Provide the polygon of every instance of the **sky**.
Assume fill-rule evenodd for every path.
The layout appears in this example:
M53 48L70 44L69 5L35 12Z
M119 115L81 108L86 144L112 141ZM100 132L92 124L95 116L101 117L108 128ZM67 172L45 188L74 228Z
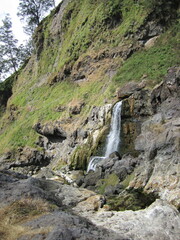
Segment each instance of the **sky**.
M23 43L24 40L28 39L28 37L23 31L23 24L17 16L17 8L19 4L19 0L0 0L0 26L2 26L2 21L7 13L9 13L11 18L12 24L12 30L14 35L17 40L18 38L19 43ZM60 0L56 0L56 5L60 2L62 1Z

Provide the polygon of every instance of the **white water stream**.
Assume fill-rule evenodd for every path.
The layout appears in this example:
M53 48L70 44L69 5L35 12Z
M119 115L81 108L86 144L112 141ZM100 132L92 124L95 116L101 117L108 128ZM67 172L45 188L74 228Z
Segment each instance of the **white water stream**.
M92 157L92 158L89 163L87 170L88 173L91 170L95 171L96 167L97 164L102 160L109 157L109 155L113 152L118 151L120 142L120 138L121 122L121 111L122 101L119 102L114 105L113 110L111 122L110 131L107 137L106 142L106 148L105 155L104 157L96 156Z

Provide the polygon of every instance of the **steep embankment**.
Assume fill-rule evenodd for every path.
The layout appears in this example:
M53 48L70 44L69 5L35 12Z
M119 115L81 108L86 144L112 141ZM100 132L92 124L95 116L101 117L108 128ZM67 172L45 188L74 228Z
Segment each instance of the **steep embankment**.
M134 98L136 109L136 116L130 114L134 108L132 104L126 104L129 100L125 100L123 104L124 108L123 139L123 145L121 149L121 154L130 153L137 157L138 152L134 148L134 140L140 132L141 123L145 118L138 122L139 118L151 116L153 112L149 103L150 88L161 81L169 68L179 63L179 55L178 42L179 36L178 11L178 1L133 1L126 0L122 1L94 1L84 0L64 1L45 19L41 23L36 30L34 37L35 51L28 62L19 72L12 85L12 78L5 81L1 86L3 93L1 99L2 105L6 106L6 110L1 117L1 129L0 142L1 166L31 175L36 173L44 166L49 165L50 169L59 170L68 163L71 169L85 170L90 157L96 153L102 154L105 137L107 133L109 120L111 116L111 109L117 98L117 89L121 88L119 97L128 98L129 94L124 94L123 86L130 81L143 82L139 85L132 83L133 89L142 89L146 86L141 95L137 94ZM132 118L136 119L139 124L133 125ZM145 105L147 110L141 111Z
M134 1L130 0L64 0L54 11L40 23L34 35L35 51L25 66L20 69L18 73L0 84L0 186L3 194L0 195L1 202L0 215L0 238L13 240L18 239L119 239L148 240L167 239L176 240L179 235L179 222L180 194L179 190L180 128L180 96L179 41L180 37L179 24L179 1L151 0ZM120 155L115 152L98 164L95 171L86 172L87 165L92 155L103 155L105 140L109 129L112 107L118 100L122 100ZM70 185L63 184L68 181Z
M130 1L126 0L122 1L74 1L63 1L40 25L37 29L34 38L36 52L32 56L28 63L20 72L17 80L13 86L13 96L9 99L6 112L1 120L0 152L2 153L25 146L36 147L35 142L38 136L36 132L32 129L33 125L39 122L43 124L49 121L60 120L62 128L70 135L78 128L80 127L87 117L93 106L99 106L104 104L104 101L111 103L115 101L114 96L117 88L121 86L128 81L134 80L139 81L145 74L148 86L152 86L161 80L163 75L167 73L167 68L178 63L178 48L177 44L178 34L178 26L176 23L178 1L169 2L163 1L159 3L152 1ZM156 41L155 46L149 47ZM158 37L157 41L154 37Z

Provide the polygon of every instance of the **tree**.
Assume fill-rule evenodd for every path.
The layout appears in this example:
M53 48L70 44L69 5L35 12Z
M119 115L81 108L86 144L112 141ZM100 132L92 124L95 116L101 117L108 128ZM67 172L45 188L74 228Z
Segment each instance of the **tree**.
M50 8L55 7L55 1L53 0L20 0L19 2L18 11L17 15L19 16L21 20L26 22L27 25L24 28L26 34L31 35L34 31L35 28L40 22Z
M18 40L14 38L12 31L12 23L10 18L8 14L7 14L4 19L3 21L2 19L3 26L0 27L0 75L1 77L7 74L8 73L16 72L20 63L20 52L18 47L17 46Z
M23 45L22 43L19 47L20 49L19 55L20 59L20 63L22 64L26 62L29 58L33 52L34 51L33 42L32 38L29 38Z

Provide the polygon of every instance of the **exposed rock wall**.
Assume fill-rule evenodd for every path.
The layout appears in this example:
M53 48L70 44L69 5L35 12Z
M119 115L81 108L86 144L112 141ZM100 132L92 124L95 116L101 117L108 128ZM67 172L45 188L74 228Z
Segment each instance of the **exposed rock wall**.
M141 134L137 138L135 142L135 148L141 152L142 160L140 165L136 171L136 176L129 186L133 187L144 187L149 192L157 192L163 200L164 198L179 208L180 204L179 180L180 148L179 142L180 138L180 107L179 94L180 90L179 77L179 68L171 68L164 82L154 89L152 93L152 105L154 108L156 113L141 125Z
M152 91L144 89L131 89L131 93L129 97L123 100L122 115L123 120L122 125L122 154L124 154L121 159L114 157L103 160L97 167L96 172L87 174L84 178L77 182L80 186L84 182L85 186L98 191L102 191L107 195L112 195L121 194L124 188L129 189L142 189L146 192L155 194L157 197L167 201L179 208L180 204L179 200L180 198L179 184L180 148L179 141L180 143L180 104L179 95L180 91L179 76L179 68L175 67L170 69L164 81L159 86L155 87Z

